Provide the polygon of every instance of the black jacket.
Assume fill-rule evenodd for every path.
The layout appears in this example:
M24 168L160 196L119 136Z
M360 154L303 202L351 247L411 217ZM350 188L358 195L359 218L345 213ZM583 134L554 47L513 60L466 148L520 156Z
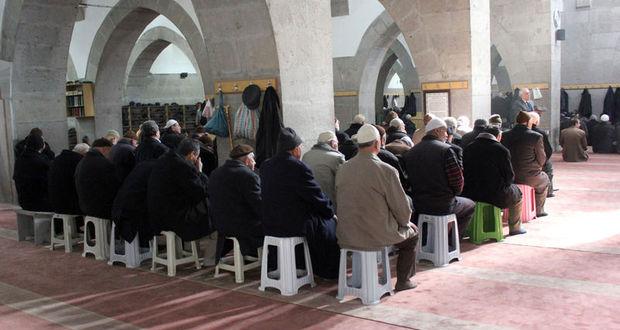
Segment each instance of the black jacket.
M259 120L259 124L256 135L256 160L257 166L261 166L262 162L271 157L277 152L277 143L280 130L283 127L280 119L280 101L276 91L273 87L269 86L265 91L263 99L263 105Z
M212 232L206 203L208 178L203 174L198 172L195 166L173 151L169 151L156 161L148 182L147 202L148 212L152 230L157 233L161 231L173 231L185 241L191 241L204 237Z
M48 143L44 141L44 148L41 154L46 157L49 161L53 161L55 157L55 154L51 149ZM14 150L14 154L16 158L24 152L26 148L26 139L20 141L15 145Z
M388 164L397 170L399 175L399 179L404 190L407 191L409 187L409 183L406 175L401 164L401 161L391 152L381 147L377 156L382 161Z
M464 175L465 183L462 195L473 200L492 204L500 208L507 208L522 197L520 191L514 184L514 174L511 162L509 150L499 142L485 137L479 137L466 147L463 160L464 168Z
M175 150L179 144L185 137L184 135L175 133L169 130L163 134L160 141L170 149Z
M144 138L135 150L136 160L137 163L144 161L157 159L164 154L170 149L159 141L153 138Z
M344 142L345 143L339 144L339 152L340 152L345 156L345 160L348 160L352 158L357 154L358 150L358 145L351 139L349 139Z
M202 173L210 177L211 173L218 167L218 161L217 156L215 152L212 147L206 146L201 144L200 151L200 155L201 161L203 165Z
M334 215L331 202L323 193L319 185L314 178L311 170L302 162L286 152L280 152L263 164L260 171L261 185L263 224L265 235L283 237L304 236L306 232L306 223L316 219L331 219Z
M478 135L484 131L484 127L480 127L478 126L471 129L473 130L463 135L459 144L460 147L465 148L476 139Z
M350 137L353 137L353 135L357 134L358 130L363 126L363 124L353 123L349 125L351 126L344 132Z
M603 110L603 114L607 114L610 118L610 122L613 123L615 122L615 118L614 118L616 110L615 111L616 106L615 97L613 89L611 86L609 86L606 93L604 100Z
M129 242L133 241L136 234L139 234L140 241L142 246L146 245L155 233L151 229L148 215L147 198L147 191L148 183L155 161L146 161L140 163L131 171L122 184L113 203L112 214L112 219L116 225L119 233L122 238Z
M599 121L595 119L589 119L587 122L586 127L587 125L587 136L588 146L592 146L593 135L594 129L595 126L598 125Z
M209 179L209 191L217 192L209 196L213 224L215 228L219 233L229 236L239 236L246 237L255 236L257 230L262 232L261 218L262 216L260 180L258 175L253 172L239 160L227 160L222 166L213 171Z
M593 152L598 153L615 153L616 151L613 143L616 137L615 127L609 122L600 122L594 127L592 135L592 142Z
M124 138L119 140L117 144L113 146L110 152L109 158L116 168L117 176L122 183L125 179L134 168L136 163L135 148L131 143L129 139Z
M550 159L553 153L553 149L550 143L549 138L547 133L536 126L534 124L532 127L532 131L536 132L542 135L543 139L544 149L547 161Z
M386 132L387 135L386 140L386 144L388 144L398 139L400 139L408 136L407 135L405 132L398 131L394 128L390 127Z
M60 214L81 215L82 213L79 206L79 202L75 184L75 173L78 163L82 160L83 156L79 153L68 150L63 150L54 160L51 165L49 172L48 187L49 198L53 211Z
M415 212L434 215L442 215L449 214L456 196L461 191L454 191L450 188L446 171L446 163L448 157L456 157L448 144L440 141L430 136L425 136L420 143L417 144L404 155L407 173L412 192Z
M584 89L582 93L581 98L579 105L578 112L579 115L586 118L590 118L592 114L592 111L591 96L588 90L589 89Z
M84 215L107 219L111 219L111 213L113 201L120 185L114 165L102 154L97 149L90 149L80 162L76 168L75 177L76 190L78 195L80 207Z
M16 159L14 166L14 173L13 177L17 191L19 204L23 209L31 211L51 211L51 207L48 196L48 173L50 165L50 160L43 154L32 150L26 149Z

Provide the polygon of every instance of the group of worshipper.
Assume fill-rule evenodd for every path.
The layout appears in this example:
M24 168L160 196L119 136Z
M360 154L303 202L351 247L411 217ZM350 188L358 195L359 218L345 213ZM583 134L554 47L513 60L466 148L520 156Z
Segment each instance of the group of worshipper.
M577 115L570 117L563 117L561 123L560 145L562 146L562 150L563 160L569 162L576 162L587 161L589 157L587 152L588 146L592 146L592 152L597 153L620 153L620 145L618 142L620 139L620 123L616 127L611 123L610 118L607 114L602 114L599 119L596 115L591 115L590 118L583 118Z

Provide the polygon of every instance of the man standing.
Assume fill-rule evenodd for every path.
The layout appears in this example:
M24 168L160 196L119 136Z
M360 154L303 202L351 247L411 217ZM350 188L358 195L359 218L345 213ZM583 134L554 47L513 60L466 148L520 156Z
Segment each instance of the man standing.
M544 209L549 183L549 178L542 170L546 161L546 157L542 135L531 130L527 126L531 118L528 113L521 111L516 119L516 125L509 131L503 134L503 138L501 142L510 151L511 157L511 161L515 175L515 183L528 185L534 188L536 197L536 211L538 217L546 216Z
M576 162L587 161L589 157L587 151L587 144L586 133L580 129L580 120L576 118L572 118L570 122L571 126L562 130L560 136L559 142L562 147L562 156L564 161L569 162Z
M319 184L323 192L332 202L335 208L336 203L335 182L336 173L340 167L345 161L344 155L338 152L338 141L334 132L330 131L326 131L319 135L317 143L303 156L302 160L312 171L316 180Z
M334 279L338 277L339 259L339 248L336 242L336 224L333 218L334 214L330 200L323 194L310 169L300 160L302 151L301 147L302 141L293 129L287 127L281 129L278 139L277 153L261 165L260 171L261 185L263 225L265 235L279 237L290 237L305 236L308 242L313 270L320 277Z
M160 135L159 128L156 122L152 120L147 120L140 127L141 134L140 137L140 142L138 146L135 150L137 164L144 161L157 159L169 150L165 145L161 143L159 139Z
M538 127L540 120L540 116L538 112L531 112L527 114L529 114L531 118L530 122L528 126L531 130L542 135L545 154L546 156L546 161L543 166L543 170L547 175L549 179L549 185L547 195L547 197L554 197L553 178L553 164L551 160L553 149L550 143L548 135L545 131L539 128Z
M513 101L511 106L511 110L508 118L507 119L508 123L513 123L520 111L527 112L532 112L533 108L529 102L530 100L530 92L528 88L519 89L518 96Z
M474 211L475 202L463 197L457 197L462 191L464 183L462 168L459 166L457 158L449 144L445 143L447 136L447 126L441 118L433 118L425 127L426 134L420 143L414 146L405 156L405 162L413 196L413 201L416 217L420 214L439 215L455 214L457 219L459 235L463 234L469 223Z
M79 163L75 172L75 179L76 191L78 195L80 208L84 215L105 219L111 219L111 213L113 202L120 185L114 166L108 158L113 143L104 138L99 138L93 142L92 148L88 151L84 157Z
M527 233L521 226L522 193L514 183L514 174L510 159L510 152L500 143L502 136L501 130L495 126L489 126L471 143L465 148L464 159L464 175L465 183L462 195L475 201L492 204L502 209L509 208L509 226L510 236Z
M379 133L372 125L366 124L359 129L358 133L359 153L343 166L337 175L336 184L339 203L338 208L338 217L337 235L341 246L345 248L368 251L378 250L384 247L394 245L399 249L397 265L397 280L395 289L399 291L416 288L417 284L409 279L415 274L415 249L418 238L417 227L410 223L412 210L409 202L400 184L396 170L389 165L383 162L377 157L381 145Z
M236 238L239 242L242 255L256 256L257 249L262 246L264 237L262 225L261 192L259 176L253 172L255 167L254 150L248 145L242 144L234 147L230 153L230 158L223 165L212 172L209 181L209 191L215 192L209 196L213 224L221 240L224 236ZM220 255L224 255L227 251L222 251Z

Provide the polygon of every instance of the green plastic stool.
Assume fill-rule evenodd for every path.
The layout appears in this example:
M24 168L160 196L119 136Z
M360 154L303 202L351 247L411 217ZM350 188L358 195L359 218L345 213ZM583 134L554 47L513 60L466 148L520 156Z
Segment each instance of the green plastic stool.
M503 233L501 209L491 204L480 202L476 202L473 217L468 229L471 241L476 244L480 244L489 239L494 239L498 242L503 240Z

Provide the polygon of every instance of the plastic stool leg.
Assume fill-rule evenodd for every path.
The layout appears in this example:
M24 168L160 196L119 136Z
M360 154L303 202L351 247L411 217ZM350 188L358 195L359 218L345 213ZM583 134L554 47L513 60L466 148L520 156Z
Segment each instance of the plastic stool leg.
M176 238L174 235L170 235L166 234L166 247L167 255L166 259L167 265L167 273L169 277L174 277L176 274Z

